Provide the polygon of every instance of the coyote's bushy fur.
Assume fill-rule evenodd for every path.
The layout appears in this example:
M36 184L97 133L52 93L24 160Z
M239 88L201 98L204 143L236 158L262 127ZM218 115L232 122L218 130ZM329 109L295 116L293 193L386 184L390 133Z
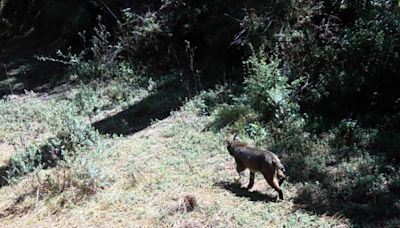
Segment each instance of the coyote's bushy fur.
M254 184L255 172L261 172L268 183L272 187L278 192L280 199L283 199L283 193L280 187L286 177L284 176L285 169L280 160L275 154L269 151L260 149L254 148L238 140L236 136L230 141L226 141L228 152L235 158L236 164L236 169L239 174L243 171L248 168L250 171L250 179L248 189L252 188Z

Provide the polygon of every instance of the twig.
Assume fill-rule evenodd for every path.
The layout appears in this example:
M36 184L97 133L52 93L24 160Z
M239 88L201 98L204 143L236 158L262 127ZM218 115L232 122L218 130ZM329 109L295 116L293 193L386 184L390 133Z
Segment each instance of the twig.
M118 18L113 12L106 4L103 0L99 0L102 4L107 10L107 12L108 10L110 14L118 21Z
M73 63L59 59L48 57L40 56L36 56L36 55L33 57L39 61L44 61L42 62L49 61L59 63L66 65L74 65L74 63Z
M39 204L40 189L38 186L36 193L36 197L35 210L38 208Z
M299 90L292 96L288 102L289 103L293 101L297 96L299 94L305 90L310 84L309 81L310 77L307 73L307 79L304 85L302 86L301 86L300 90Z

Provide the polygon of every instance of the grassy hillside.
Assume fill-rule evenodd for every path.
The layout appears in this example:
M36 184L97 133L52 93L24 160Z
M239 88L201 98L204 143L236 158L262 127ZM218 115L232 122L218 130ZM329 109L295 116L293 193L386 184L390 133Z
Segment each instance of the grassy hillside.
M43 170L39 169L23 176L14 184L3 186L0 190L0 218L2 226L43 226L47 227L62 226L168 226L191 227L199 226L234 227L251 225L259 227L264 226L299 226L303 227L348 224L347 220L338 215L318 215L303 209L301 205L295 204L294 199L298 196L297 187L289 181L283 185L287 201L276 202L276 193L269 187L261 176L257 176L255 188L250 192L240 186L234 166L234 162L224 147L224 140L230 134L222 132L204 131L208 124L213 121L213 117L204 114L202 98L196 97L186 102L182 107L172 112L170 116L160 120L154 120L148 127L129 135L118 137L107 137L101 140L105 146L95 159L87 159L99 164L88 164L84 162L74 163L74 169L99 169L99 173L106 173L109 180L100 179L108 183L89 192L85 187L64 182L82 181L86 182L92 179L87 176L75 176L62 165ZM17 105L24 108L20 118L13 114L3 115L3 118L15 118L26 123L18 126L19 131L7 130L4 134L8 135L2 143L2 161L8 156L16 156L10 144L19 145L11 139L28 131L41 132L40 137L27 137L32 141L43 141L52 136L50 126L67 114L54 108L67 106L72 101L62 96L45 99L31 95L22 95L14 100L4 102L3 105ZM28 112L34 112L39 103L43 107L54 107L50 110L41 110L51 116L54 110L58 115L44 120L38 116L31 116ZM192 197L196 202L193 211L185 211L185 197ZM99 112L94 119L107 118L104 112ZM8 127L3 120L0 129L4 132ZM61 191L59 187L64 184L69 186ZM33 128L31 122L42 126ZM241 179L243 185L247 182L247 178ZM133 106L139 102L133 101Z
M257 226L289 227L354 226L398 226L399 199L397 193L398 169L370 152L369 147L374 131L361 127L349 119L321 134L310 131L295 102L290 97L295 83L288 84L274 62L267 63L263 56L254 56L246 63L249 74L242 87L235 84L216 85L213 89L200 90L185 75L174 73L165 77L143 77L127 68L118 68L119 77L85 80L65 79L69 82L48 93L28 92L4 96L0 103L0 162L0 221L5 227L26 226L137 226L198 227L209 226L224 227ZM251 191L244 188L248 181L248 173L239 180L233 159L224 146L224 141L232 137L232 133L240 133L244 140L259 147L274 150L286 166L288 179L283 185L285 201L276 201L277 195L259 174L255 186ZM92 62L83 62L77 73L96 65ZM260 122L264 114L276 116L268 122ZM279 99L278 107L271 105ZM134 74L125 77L126 71Z
M0 0L0 226L97 226L238 227L242 226L317 227L323 226L354 227L400 227L400 92L397 81L400 69L400 6L397 1L375 0L351 1L300 0L284 1L212 1L208 0L124 1ZM276 194L259 175L252 191L244 189L249 177L238 179L234 163L223 143L235 134L253 146L270 150L277 154L285 166L284 201L276 202Z

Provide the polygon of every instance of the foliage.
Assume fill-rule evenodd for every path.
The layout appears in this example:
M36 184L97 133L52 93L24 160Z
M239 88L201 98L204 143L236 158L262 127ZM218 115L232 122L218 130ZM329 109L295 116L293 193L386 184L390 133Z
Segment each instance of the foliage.
M368 124L377 124L384 112L395 112L394 105L398 95L396 91L392 86L397 74L397 67L398 33L398 7L394 6L392 1L368 1L358 4L348 1L344 1L335 5L325 1L315 1L316 4L309 5L302 1L297 1L292 10L293 23L284 27L278 37L276 53L283 61L283 68L291 80L306 76L310 78L309 89L301 93L300 105L305 112L318 116L322 116L326 123L336 122L346 118L356 118Z
M29 145L33 140L38 141L42 140L43 136L55 134L60 130L61 130L65 123L64 115L74 115L77 111L76 107L69 102L62 100L54 100L52 99L47 101L40 97L34 97L37 96L33 93L24 95L22 99L0 100L0 120L2 124L0 126L0 132L2 140L15 144L17 147L24 147Z
M164 170L166 166L177 165L191 173L196 172L187 159L195 160L206 143L210 150L216 150L217 140L197 138L198 131L211 129L216 134L240 133L244 138L254 141L257 146L268 148L277 153L286 166L290 182L297 185L298 194L293 201L308 204L309 209L321 214L340 212L362 224L362 215L367 219L393 217L398 210L399 172L398 168L400 143L399 93L397 81L399 69L400 31L400 14L398 2L382 0L350 1L295 0L291 1L197 1L171 0L155 3L138 3L139 7L121 7L122 3L116 3L106 10L118 21L110 28L99 22L89 42L82 36L86 49L77 54L57 52L61 62L72 66L72 81L77 78L82 85L65 101L43 102L35 99L28 105L22 101L0 101L0 136L6 141L18 141L25 150L10 161L9 179L53 165L52 154L63 161L73 178L66 181L85 192L94 192L107 180L89 153L95 151L93 158L102 153L98 133L84 123L88 116L90 120L106 109L117 108L124 109L153 91L156 83L141 76L143 72L154 73L166 81L174 81L173 74L199 81L182 80L182 87L199 94L178 112L182 120L165 134L165 138L178 136L181 142L169 145L178 154L156 169ZM141 104L144 109L169 112L166 92L181 98L172 83L164 83L170 89ZM7 27L4 37L12 37L9 29L21 28L14 34L20 34L29 28L27 23L4 13L10 12L6 5L2 5L0 28ZM52 135L59 133L56 137L32 144L24 138L24 132L46 132ZM216 81L225 84L212 90L200 92L197 85L214 86ZM138 85L149 84L149 90L137 90ZM193 113L202 117L198 119L191 117ZM207 114L212 122L205 124ZM188 134L184 129L192 129ZM63 5L54 3L53 7ZM1 1L8 4L12 1Z
M296 102L302 98L300 91L308 85L306 79L301 79L289 81L288 76L284 74L280 67L279 61L272 59L268 64L264 54L255 54L245 63L247 68L243 92L237 97L230 100L224 100L214 112L215 117L213 125L219 128L230 125L231 130L256 141L256 145L264 147L266 145L281 157L291 181L305 183L304 187L300 187L300 196L296 199L300 202L311 200L314 210L340 210L347 214L357 210L353 204L357 204L364 208L362 214L371 219L377 208L373 207L369 210L371 200L382 204L399 199L389 191L396 184L399 170L380 153L376 154L374 148L377 141L383 137L379 134L382 128L365 128L357 119L344 119L326 130L325 126L309 116L301 113L300 105ZM349 202L346 210L337 208L340 200ZM393 214L391 210L380 211L380 216L389 216ZM396 211L395 205L391 203L389 207ZM232 101L232 105L223 104ZM360 222L359 218L355 216L356 221ZM392 122L397 118L392 118Z
M58 133L57 137L48 139L47 141L40 145L33 144L20 153L18 153L11 158L6 170L7 176L5 177L10 183L22 176L33 171L51 166L55 166L58 161L63 159L66 157L74 156L84 150L88 150L96 145L100 139L98 133L86 125L74 119L70 119L66 121L64 130Z
M297 116L299 111L299 107L295 99L296 93L295 93L300 80L296 80L289 83L287 76L283 74L279 68L279 60L273 59L268 63L265 55L261 52L257 54L252 55L246 63L247 69L247 76L244 82L245 83L244 94L245 98L244 102L250 104L255 110L259 112L264 120L271 121L275 120L281 123L285 122L288 124L292 123Z
M283 74L279 67L279 59L273 59L268 62L262 51L253 54L245 63L247 76L244 81L244 87L241 95L232 99L232 105L221 104L215 113L216 117L214 124L219 128L235 122L237 131L251 135L254 137L270 137L275 141L279 141L284 140L284 137L291 137L296 134L301 133L304 126L304 120L300 113L299 105L297 104L296 91L299 90L301 79L296 80L289 82L287 76ZM230 102L227 99L223 102ZM267 128L263 131L263 126Z
M39 186L49 188L49 193L54 195L63 194L65 190L73 189L76 200L87 195L93 195L99 190L109 186L113 183L115 178L107 167L112 159L112 154L106 150L107 142L104 140L99 140L91 147L81 147L73 154L69 153L69 155L62 159L65 160L59 162L58 166L51 175L47 175L44 179L44 181L39 181Z
M97 27L94 28L94 33L89 42L87 39L85 33L80 33L80 36L84 45L90 45L78 53L72 53L70 49L67 53L63 53L60 49L56 52L58 58L38 56L36 58L41 61L48 61L59 62L70 66L71 80L78 80L87 82L91 80L102 80L102 81L116 77L134 78L134 73L132 67L127 63L121 60L121 53L123 49L120 43L113 41L110 33L101 21L101 17L99 17Z

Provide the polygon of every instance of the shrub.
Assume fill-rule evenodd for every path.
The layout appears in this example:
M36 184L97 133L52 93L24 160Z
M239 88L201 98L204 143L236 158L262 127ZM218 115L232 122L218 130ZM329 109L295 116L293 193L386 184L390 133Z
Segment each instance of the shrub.
M35 171L37 169L41 169L44 165L45 167L45 161L43 160L43 156L40 150L36 145L29 146L23 153L19 153L11 157L10 161L6 169L6 176L1 178L5 178L8 183L13 182L18 178L25 174Z
M22 176L35 170L55 166L58 161L66 158L67 157L74 157L83 150L89 150L97 144L99 143L100 138L99 134L88 125L80 123L75 120L70 120L66 125L66 129L60 132L57 137L48 139L47 141L40 145L33 144L23 151L13 156L8 165L6 170L7 176L5 177L8 182L13 182Z
M222 105L215 113L217 117L215 122L222 126L235 122L234 128L239 132L244 133L252 137L257 138L257 141L262 141L271 145L302 132L305 123L304 119L300 114L299 106L296 98L298 89L303 81L299 79L291 82L287 78L279 68L279 61L276 57L268 61L264 53L261 48L258 53L254 53L245 63L246 71L246 76L242 93L240 96L232 99L232 105Z
M65 58L67 62L72 65L72 70L74 70L81 80L85 80L98 79L103 80L112 78L130 72L125 68L119 68L120 60L120 54L124 48L120 44L112 41L110 32L108 32L106 26L101 23L101 19L99 17L97 26L94 30L94 34L90 40L89 49L84 50L80 53L78 55L69 53L68 55L61 54L60 56ZM82 34L82 36L84 43L88 43ZM122 69L122 72L118 71Z
M250 104L255 110L259 111L266 120L270 120L279 115L279 107L283 105L289 101L290 91L287 77L283 75L278 67L279 63L277 60L273 60L268 64L265 54L260 51L259 53L252 56L249 59L246 63L247 69L247 75L245 82L244 94Z
M76 80L87 83L96 80L102 82L118 77L136 79L136 75L131 64L122 59L122 52L128 48L125 40L125 45L113 38L105 25L101 22L101 18L99 16L97 25L94 29L94 34L89 41L86 39L86 35L83 33L80 34L82 41L88 47L77 53L72 53L70 49L65 52L59 50L56 52L57 58L38 56L35 57L41 61L51 61L61 63L69 66L70 80L74 81Z
M396 115L389 115L388 119L382 119L382 126L376 128L366 125L357 118L351 118L343 119L335 124L328 124L312 114L302 114L299 103L305 96L302 92L309 84L309 78L300 78L296 80L289 80L289 76L281 68L280 60L274 57L268 60L264 53L260 52L253 55L245 62L246 70L243 93L237 97L231 99L232 105L222 104L213 112L216 117L214 123L225 123L216 127L228 126L235 131L245 135L256 141L256 146L267 147L278 154L285 166L290 181L304 183L294 201L304 201L311 204L313 209L325 211L330 210L348 213L356 209L354 205L361 206L368 217L382 205L387 203L389 208L396 208L392 201L398 198L392 194L390 189L396 189L398 181L397 168L377 150L376 143L380 140L387 140L388 135L382 132L387 131L396 136L395 130L398 122ZM398 145L390 141L388 147L380 147L381 151ZM381 216L392 214L390 210L378 212ZM347 202L345 208L338 208L343 201ZM369 209L371 201L378 204ZM389 118L391 125L387 125Z
M74 97L72 102L76 105L81 115L86 116L90 114L95 113L104 105L102 104L104 101L100 99L99 95L92 86L82 85L77 93Z
M247 76L245 79L244 98L244 102L249 103L255 110L259 112L263 121L271 121L278 126L290 125L299 118L299 107L296 101L296 89L299 87L300 79L290 82L287 77L279 68L279 60L275 58L271 59L269 63L266 56L260 49L259 53L252 55L246 62Z
M109 163L113 155L105 150L106 145L103 141L99 141L94 148L83 148L78 152L63 157L63 160L59 160L56 167L46 172L39 169L36 170L36 177L37 182L35 184L36 188L40 190L41 195L50 197L61 196L59 204L63 204L67 201L72 203L76 203L84 197L94 194L99 190L104 188L113 183L114 179L113 172L108 169Z
M74 155L66 159L64 165L69 171L68 182L71 183L71 187L78 189L78 195L90 195L96 193L100 189L102 189L110 185L113 181L114 177L113 172L109 170L109 164L112 154L106 151L106 146L104 142L100 140L96 144L94 148L84 148Z
M208 127L215 130L220 129L232 124L238 124L247 122L247 115L251 114L251 109L250 111L249 106L243 105L228 105L224 104L226 105L220 105L214 112L214 116L215 114L214 122Z
M40 97L35 97L37 94L26 94L28 95L23 95L21 99L9 100L0 100L0 134L4 134L3 140L7 141L21 147L26 147L33 142L40 141L47 136L56 134L64 126L64 116L76 116L77 108L66 100L56 99L44 99Z

